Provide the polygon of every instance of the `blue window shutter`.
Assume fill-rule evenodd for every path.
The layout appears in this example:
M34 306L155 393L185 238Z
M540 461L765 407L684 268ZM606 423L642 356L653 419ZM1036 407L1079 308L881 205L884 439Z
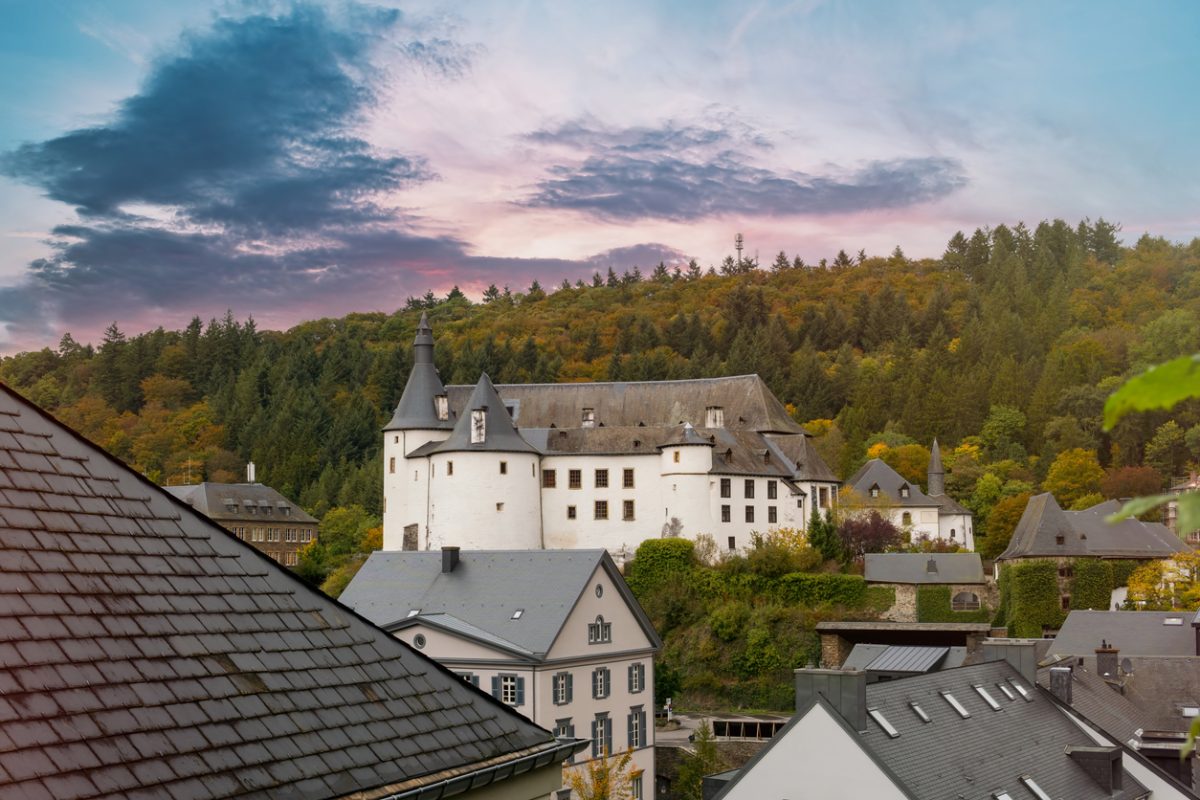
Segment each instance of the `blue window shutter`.
M567 673L565 677L566 683L566 698L568 703L572 702L573 698L573 673Z
M649 730L647 727L647 716L645 710L639 712L640 722L640 728L642 739L641 745L646 747L649 743Z
M474 686L478 688L480 685L480 678L477 674L471 676L471 681Z
M628 678L628 686L631 692L634 686L636 666L631 664L627 670Z
M610 755L613 753L612 744L612 719L607 717L604 720L604 745L606 750Z
M556 705L560 705L559 696L559 690L563 677L561 674L555 674L552 679L552 689L553 703Z
M634 723L635 715L631 713L627 717L627 742L630 747L635 747L636 745L634 734Z
M591 724L592 740L592 754L593 758L598 757L600 753L602 732L600 720L594 719Z
M646 689L645 672L645 666L642 662L637 665L639 691Z
M525 677L517 677L516 682L516 706L520 706L524 705L525 681Z
M493 676L491 680L491 687L492 685L491 694L498 699L501 697L501 680L499 676Z

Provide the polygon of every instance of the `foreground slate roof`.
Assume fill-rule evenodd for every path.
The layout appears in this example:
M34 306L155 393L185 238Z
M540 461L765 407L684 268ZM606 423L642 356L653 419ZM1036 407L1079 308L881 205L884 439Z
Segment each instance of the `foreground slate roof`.
M184 800L211 798L332 798L357 792L369 799L493 764L509 764L524 756L545 766L562 760L564 743L315 590L8 390L0 387L0 796L62 800L119 796Z
M1186 546L1161 523L1145 523L1133 517L1111 525L1105 518L1119 510L1120 503L1110 500L1081 511L1064 511L1051 493L1044 493L1030 498L1007 548L996 560L1037 557L1086 557L1140 559L1169 558L1173 553L1187 550Z
M865 555L864 576L866 582L908 584L981 584L985 582L980 554L976 553L881 553Z
M419 611L421 619L458 632L485 631L493 644L534 661L546 655L581 594L590 587L590 579L598 566L607 570L654 646L661 647L660 639L605 550L462 551L453 572L442 572L442 552L377 551L371 555L340 596L341 601L377 624L387 627L410 618L412 611ZM518 621L513 619L517 594L523 613Z

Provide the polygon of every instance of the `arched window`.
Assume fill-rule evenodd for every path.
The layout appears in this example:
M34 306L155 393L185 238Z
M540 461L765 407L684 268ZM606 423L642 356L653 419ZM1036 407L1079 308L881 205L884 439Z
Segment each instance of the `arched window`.
M980 600L978 595L972 592L964 592L966 591L955 594L952 600L952 610L957 611L972 611L979 610L980 606Z
M606 643L611 641L611 623L605 621L601 615L598 615L594 623L588 624L588 644Z
M950 531L950 539L955 541L956 537L956 533L955 529L952 528Z
M910 512L903 512L902 517L902 524L907 526L912 524L912 517Z

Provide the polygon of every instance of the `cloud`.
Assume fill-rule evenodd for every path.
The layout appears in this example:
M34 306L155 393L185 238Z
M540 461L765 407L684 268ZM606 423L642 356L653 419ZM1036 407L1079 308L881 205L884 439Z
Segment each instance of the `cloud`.
M961 163L954 159L934 156L871 161L856 167L829 167L821 174L771 169L751 164L750 155L770 148L770 141L746 126L692 126L669 123L658 129L635 128L618 132L594 127L583 121L529 134L528 140L545 145L566 145L589 152L580 164L551 166L550 177L537 183L532 194L521 201L525 206L573 210L609 221L656 219L687 222L708 217L738 214L777 216L838 214L904 207L942 198L967 183Z

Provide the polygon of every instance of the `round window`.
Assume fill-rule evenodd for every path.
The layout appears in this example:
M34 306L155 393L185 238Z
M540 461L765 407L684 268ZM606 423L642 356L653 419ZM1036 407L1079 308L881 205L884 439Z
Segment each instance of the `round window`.
M423 649L426 644L426 637L422 634L419 633L414 636L413 642L414 646L418 649Z
M598 598L603 596L603 587L601 584L597 584L595 588L595 594Z

